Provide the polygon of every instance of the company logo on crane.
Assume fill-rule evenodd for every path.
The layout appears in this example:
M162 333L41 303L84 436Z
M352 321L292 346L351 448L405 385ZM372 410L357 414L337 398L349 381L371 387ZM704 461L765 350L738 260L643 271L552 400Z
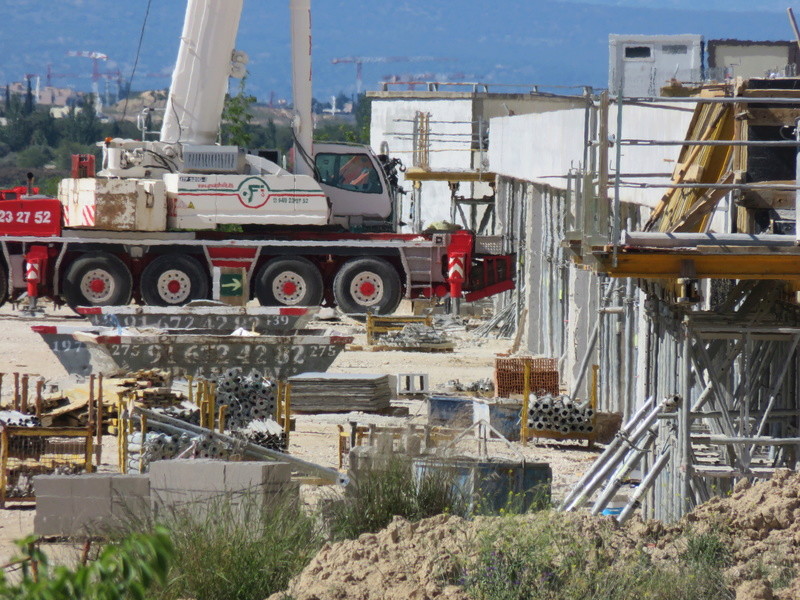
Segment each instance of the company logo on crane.
M256 177L251 177L243 180L240 184L237 190L237 195L242 205L248 208L256 209L265 205L269 199L270 195L270 191L266 183L263 179Z

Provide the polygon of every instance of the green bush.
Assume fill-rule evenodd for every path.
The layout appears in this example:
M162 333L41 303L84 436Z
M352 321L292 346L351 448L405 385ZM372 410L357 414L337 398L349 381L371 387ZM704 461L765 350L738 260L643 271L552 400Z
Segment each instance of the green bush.
M415 481L410 459L393 457L377 466L361 471L348 486L343 497L332 501L328 508L327 518L331 536L334 540L353 539L363 533L376 532L386 527L396 515L413 521L444 513L466 514L466 503L452 483L452 478L445 471L427 472L419 481Z
M47 146L30 146L16 154L16 162L17 166L24 168L38 169L50 162L53 158L53 150Z
M545 511L529 518L509 517L496 522L482 532L480 546L475 557L464 561L459 582L476 600L640 600L725 600L733 597L723 582L722 569L726 564L716 542L709 537L702 539L687 539L687 550L679 560L667 567L653 563L643 548L629 549L620 548L611 523L601 523L591 534L561 513Z
M160 521L170 530L175 549L175 563L168 576L166 583L155 597L164 600L191 598L197 600L260 600L287 587L289 579L305 567L323 544L318 524L299 507L297 501L287 498L265 503L252 498L223 498L205 507L201 512L175 511Z
M47 555L35 546L33 537L18 542L22 552L22 576L19 581L10 582L0 570L0 597L5 599L34 600L116 600L127 599L142 600L153 585L165 583L173 550L168 531L158 527L152 534L135 533L128 536L119 543L105 546L96 560L72 569L65 566L50 567Z

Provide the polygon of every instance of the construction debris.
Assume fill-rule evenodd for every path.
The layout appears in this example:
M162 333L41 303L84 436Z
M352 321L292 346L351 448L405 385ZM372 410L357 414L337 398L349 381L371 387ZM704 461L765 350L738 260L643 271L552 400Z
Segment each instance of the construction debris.
M438 330L433 326L420 323L412 323L404 326L400 331L392 331L380 336L378 345L372 349L412 351L428 351L453 352L454 345L445 333Z
M379 412L389 409L392 395L388 375L361 374L304 373L290 378L292 409L301 412L317 412L338 413L354 411Z

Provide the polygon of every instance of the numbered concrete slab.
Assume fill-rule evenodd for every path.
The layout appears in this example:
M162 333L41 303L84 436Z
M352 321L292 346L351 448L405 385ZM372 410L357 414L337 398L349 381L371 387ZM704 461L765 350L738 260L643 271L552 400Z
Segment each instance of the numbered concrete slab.
M178 307L131 306L78 307L78 312L88 318L92 325L106 327L139 328L154 328L168 330L195 329L226 334L240 328L264 334L270 333L275 334L304 328L319 311L319 307L237 307L202 302Z

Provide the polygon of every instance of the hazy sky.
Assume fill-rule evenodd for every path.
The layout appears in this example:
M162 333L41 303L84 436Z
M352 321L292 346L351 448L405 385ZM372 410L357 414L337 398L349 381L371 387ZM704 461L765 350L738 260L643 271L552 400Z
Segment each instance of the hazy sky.
M788 6L792 6L797 16L800 11L800 4L794 4L779 0L664 0L576 0L580 3L613 6L642 7L666 9L693 10L713 10L730 12L741 11L751 11L755 8L762 11L784 12Z

